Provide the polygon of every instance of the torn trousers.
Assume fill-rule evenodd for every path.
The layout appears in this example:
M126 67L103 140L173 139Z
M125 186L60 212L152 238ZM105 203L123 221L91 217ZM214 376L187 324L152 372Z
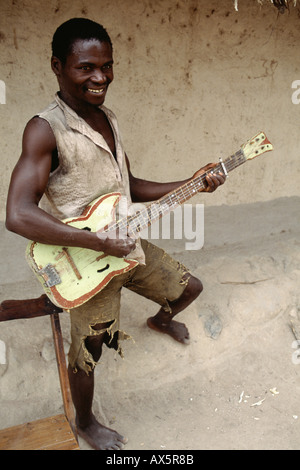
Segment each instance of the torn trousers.
M81 306L70 310L71 328L71 344L69 354L69 362L75 373L78 367L87 373L91 372L96 364L92 356L86 348L85 341L87 337L101 334L105 332L104 342L108 347L113 348L122 356L122 350L118 341L131 338L128 334L120 330L120 311L121 289L125 287L157 303L166 311L172 313L169 302L176 300L181 296L187 284L189 276L185 276L188 272L184 265L175 260L164 251L146 240L141 240L146 259L146 265L139 265L131 271L114 277L104 289L90 300ZM94 328L98 324L106 324L105 329L98 330Z

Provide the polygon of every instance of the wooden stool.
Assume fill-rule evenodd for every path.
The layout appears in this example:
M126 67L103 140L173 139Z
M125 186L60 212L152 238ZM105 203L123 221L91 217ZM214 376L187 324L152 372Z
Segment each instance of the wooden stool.
M16 320L23 318L32 318L41 316L50 315L51 325L53 334L55 350L65 414L61 414L47 418L20 425L14 426L6 429L0 430L0 450L79 450L77 438L73 405L71 395L67 368L59 317L59 313L63 311L54 305L45 295L36 299L18 300L8 300L3 302L0 306L0 321Z

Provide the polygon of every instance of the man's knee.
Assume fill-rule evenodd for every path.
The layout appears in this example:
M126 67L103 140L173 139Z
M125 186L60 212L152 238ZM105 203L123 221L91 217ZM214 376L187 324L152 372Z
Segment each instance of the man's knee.
M102 352L103 341L103 337L99 337L95 336L97 337L87 337L85 340L85 345L88 351L96 362L100 359Z
M190 276L188 280L188 282L184 292L185 295L191 298L195 299L199 296L203 289L203 286L201 281L197 278L193 276Z
M109 327L111 323L112 322L108 323L105 323L101 324L93 325L92 329L96 331L101 331L99 334L95 334L94 336L88 336L85 340L85 345L87 349L91 354L94 360L97 361L100 359L102 352L102 348L103 344L105 341L107 333L107 331L103 331L105 329Z

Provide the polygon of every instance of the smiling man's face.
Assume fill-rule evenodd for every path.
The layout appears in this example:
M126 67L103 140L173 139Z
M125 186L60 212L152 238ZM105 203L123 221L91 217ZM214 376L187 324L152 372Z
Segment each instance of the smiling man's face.
M57 77L59 83L61 98L71 107L76 110L80 110L90 106L99 106L103 104L105 99L108 87L113 79L113 67L112 46L107 42L101 42L97 39L85 40L79 39L74 42L71 52L68 56L64 65L58 58L52 57L52 68Z

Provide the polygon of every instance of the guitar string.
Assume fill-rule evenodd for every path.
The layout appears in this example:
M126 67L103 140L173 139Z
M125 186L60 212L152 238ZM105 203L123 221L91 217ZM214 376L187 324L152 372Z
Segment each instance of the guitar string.
M164 215L164 209L162 209L162 204L167 206L167 213L171 210L199 192L195 187L201 188L205 187L204 183L209 172L206 172L183 185L173 192L166 195L157 201L153 203L145 209L139 213L118 221L114 225L110 227L110 230L125 230L129 226L134 231L141 231L141 224L145 228L152 223L152 219L156 220ZM226 159L223 163L227 171L229 172L246 161L244 153L240 149L237 153ZM220 163L215 167L214 171L218 171L223 170L222 164ZM178 197L175 201L175 207L173 202L176 195ZM181 192L183 197L178 194ZM151 213L151 216L149 213L149 208ZM146 219L145 221L144 215L146 215Z
M159 200L155 202L138 214L134 214L134 215L118 221L108 229L113 230L124 230L124 232L128 225L133 231L141 231L141 226L144 228L150 225L152 221L157 219L164 215L164 209L162 208L162 204L167 205L167 211L166 213L173 209L184 202L189 198L196 194L199 190L195 189L196 186L201 187L205 187L204 182L206 180L207 172L192 180L180 187L175 191L164 196ZM245 161L244 154L240 151L223 162L226 166L227 171L230 171ZM215 172L223 169L221 164L219 164L215 168ZM176 196L178 197L175 201L175 207L173 201ZM233 162L232 158L238 155ZM148 213L150 208L151 215ZM144 217L146 214L146 221ZM182 195L179 194L181 191Z
M205 187L204 183L209 172L207 172L191 180L173 192L166 195L157 201L152 203L140 212L131 216L119 220L109 227L109 231L126 231L129 225L132 231L140 231L144 228L148 227L154 221L158 219L175 208L199 192L199 188ZM233 155L227 158L221 163L217 164L214 171L224 170L222 164L225 166L227 173L239 166L247 160L241 148L240 150ZM161 206L166 205L166 210Z

